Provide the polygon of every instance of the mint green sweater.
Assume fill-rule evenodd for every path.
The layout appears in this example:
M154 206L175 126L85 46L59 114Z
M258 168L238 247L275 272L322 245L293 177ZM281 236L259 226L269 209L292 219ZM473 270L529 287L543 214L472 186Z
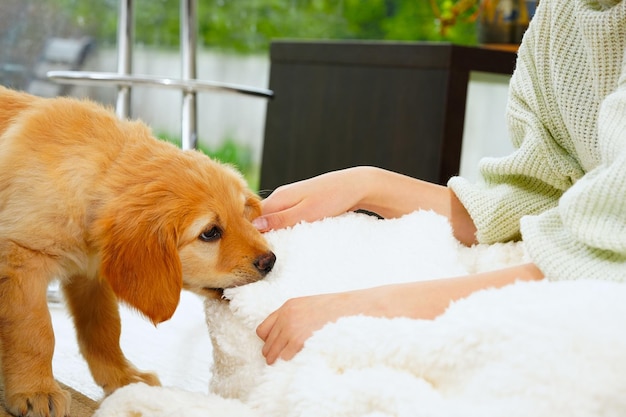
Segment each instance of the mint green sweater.
M516 150L505 158L484 158L479 165L484 180L475 185L460 177L451 178L448 185L464 204L477 226L477 240L486 243L523 239L530 257L549 279L595 278L626 281L626 61L623 56L626 45L626 0L542 0L520 47L516 69L511 81L507 115L509 128Z

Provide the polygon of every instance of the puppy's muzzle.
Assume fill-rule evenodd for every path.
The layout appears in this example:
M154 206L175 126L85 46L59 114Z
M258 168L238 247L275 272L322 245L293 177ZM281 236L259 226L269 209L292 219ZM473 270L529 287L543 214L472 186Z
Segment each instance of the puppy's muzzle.
M276 261L276 257L274 253L270 251L258 257L253 263L257 270L264 276L268 274L272 269Z

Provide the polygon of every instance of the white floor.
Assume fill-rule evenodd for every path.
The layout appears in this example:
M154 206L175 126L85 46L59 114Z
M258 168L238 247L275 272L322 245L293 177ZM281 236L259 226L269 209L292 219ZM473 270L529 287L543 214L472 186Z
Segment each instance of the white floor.
M122 325L121 346L127 357L138 369L156 371L163 385L176 387L195 392L207 393L212 363L212 350L204 315L204 308L201 298L193 294L183 291L180 304L172 319L155 327L138 313L125 307L121 307ZM72 321L64 305L52 303L50 306L56 341L53 363L53 371L57 379L95 400L100 400L103 396L102 390L93 382L86 363L79 353Z

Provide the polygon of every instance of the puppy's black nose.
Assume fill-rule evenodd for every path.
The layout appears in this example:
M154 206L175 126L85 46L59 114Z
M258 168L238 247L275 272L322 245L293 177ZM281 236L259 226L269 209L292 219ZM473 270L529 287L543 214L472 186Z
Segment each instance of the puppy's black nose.
M274 265L276 260L276 256L273 252L269 252L260 256L254 261L254 265L258 271L265 275L271 271Z

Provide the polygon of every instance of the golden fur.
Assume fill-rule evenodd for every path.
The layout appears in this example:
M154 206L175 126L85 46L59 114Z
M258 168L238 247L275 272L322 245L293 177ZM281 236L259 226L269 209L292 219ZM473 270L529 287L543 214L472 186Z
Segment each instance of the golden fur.
M140 311L155 324L170 318L177 306L182 288L206 295L218 289L249 283L260 279L272 268L275 258L263 238L249 221L260 214L260 199L246 187L239 173L195 151L184 151L154 138L148 128L139 121L120 121L112 112L92 102L66 98L44 99L0 87L0 358L7 408L15 415L64 416L69 414L69 397L54 381L51 367L54 339L46 297L49 282L58 278L75 323L80 348L97 383L108 393L126 384L141 381L154 385L159 383L155 375L138 371L125 358L119 346L120 327L117 300L121 300Z

